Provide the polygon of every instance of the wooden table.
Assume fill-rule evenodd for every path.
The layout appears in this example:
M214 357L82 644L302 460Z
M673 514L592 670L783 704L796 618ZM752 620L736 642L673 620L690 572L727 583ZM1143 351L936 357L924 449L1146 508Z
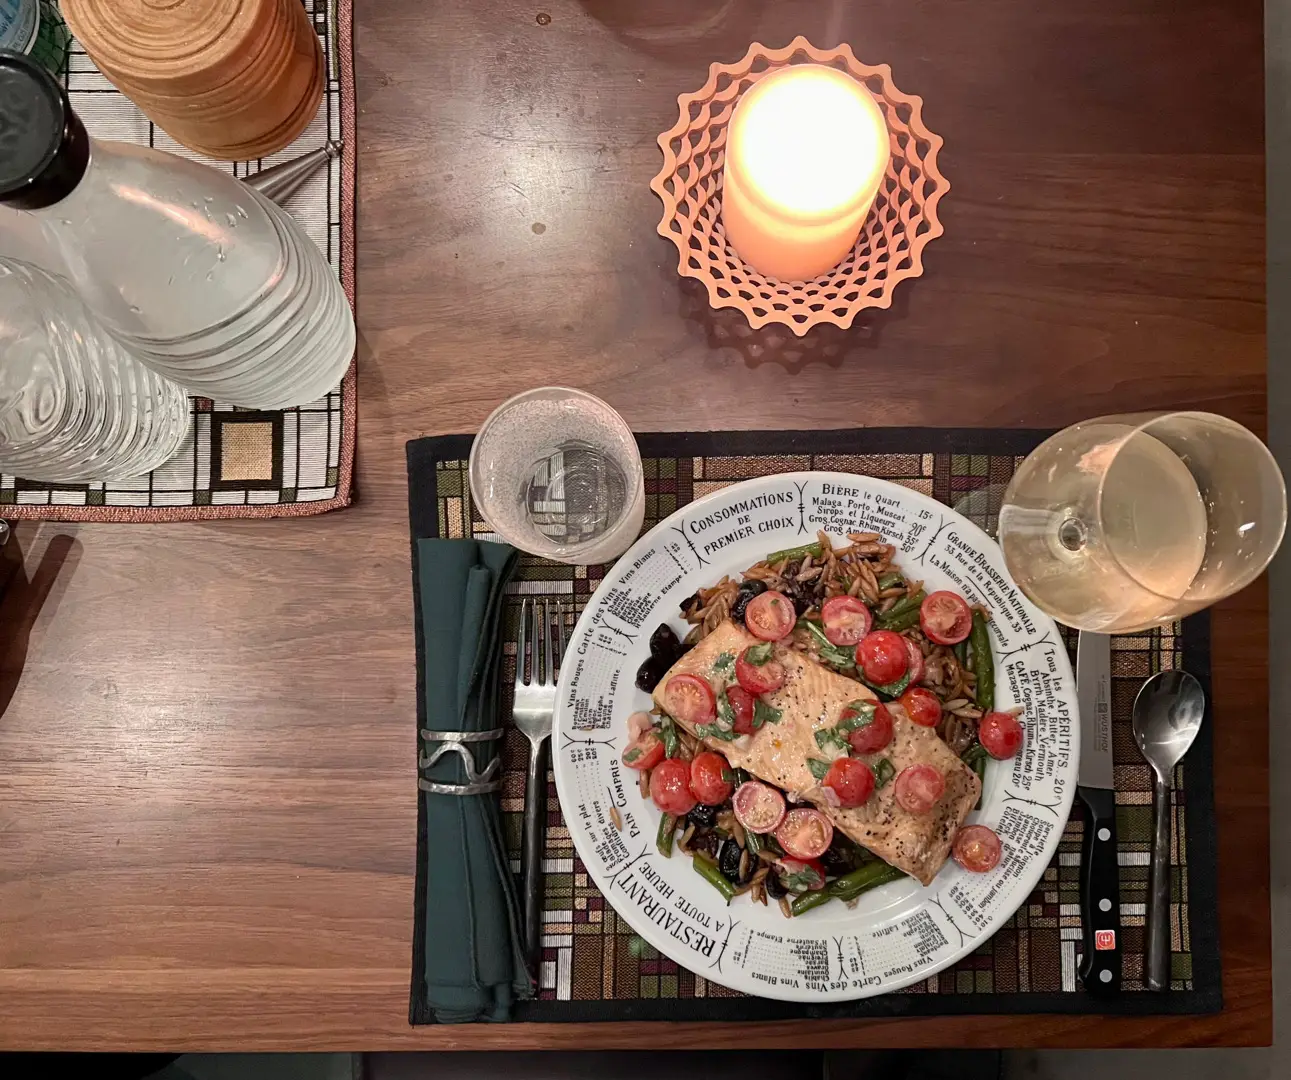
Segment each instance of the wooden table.
M15 540L25 561L0 607L5 709L0 719L0 1045L13 1048L310 1049L780 1045L1140 1046L1268 1043L1271 1033L1267 735L1267 608L1262 584L1221 607L1215 617L1216 751L1225 1013L1196 1020L1034 1016L739 1025L488 1026L409 1029L407 1022L415 824L413 654L403 443L414 435L472 430L505 395L556 380L604 395L639 429L878 425L1059 425L1108 410L1181 405L1220 411L1263 431L1265 407L1262 18L1259 0L1124 0L814 3L767 0L358 0L360 416L357 506L316 520L161 526L21 527ZM945 236L929 245L923 279L898 288L896 307L861 330L803 343L738 338L678 284L673 247L654 234L660 206L646 184L660 161L654 137L676 117L675 96L702 84L710 61L736 59L753 39L781 45L799 31L820 45L848 39L865 62L890 62L899 88L924 96L926 122L946 139Z

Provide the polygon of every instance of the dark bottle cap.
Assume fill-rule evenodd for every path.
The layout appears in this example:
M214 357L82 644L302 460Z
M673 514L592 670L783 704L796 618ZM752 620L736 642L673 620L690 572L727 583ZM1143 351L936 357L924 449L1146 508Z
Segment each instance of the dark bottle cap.
M21 209L41 209L62 200L77 186L87 169L91 146L86 131L72 109L66 92L46 70L27 56L10 50L0 50L0 203Z

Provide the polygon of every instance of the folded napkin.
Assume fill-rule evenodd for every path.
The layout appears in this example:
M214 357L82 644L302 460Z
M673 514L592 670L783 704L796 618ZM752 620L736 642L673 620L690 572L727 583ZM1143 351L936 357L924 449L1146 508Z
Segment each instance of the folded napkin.
M498 793L464 795L423 792L427 843L424 975L428 1002L438 1022L508 1021L513 1000L532 996L524 959L523 936L503 835ZM465 540L418 539L417 584L420 606L420 652L424 662L425 729L443 731L485 731L504 726L499 713L499 672L502 657L501 614L505 587L519 556L510 546ZM452 751L419 771L424 780L455 785L469 783L466 763ZM501 751L500 740L466 743L481 774ZM422 762L442 743L422 739Z

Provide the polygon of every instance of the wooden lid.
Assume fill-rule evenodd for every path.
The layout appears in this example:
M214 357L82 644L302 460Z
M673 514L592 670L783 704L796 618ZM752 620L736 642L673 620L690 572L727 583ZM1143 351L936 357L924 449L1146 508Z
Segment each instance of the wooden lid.
M291 37L294 17L309 22L298 0L63 0L61 7L66 20L90 56L112 81L162 94L212 89L245 76L247 54L264 50L266 35Z

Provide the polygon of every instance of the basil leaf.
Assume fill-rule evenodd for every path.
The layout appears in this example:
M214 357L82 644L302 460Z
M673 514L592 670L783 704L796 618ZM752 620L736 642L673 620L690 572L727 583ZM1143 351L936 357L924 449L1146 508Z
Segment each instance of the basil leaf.
M728 650L720 653L713 663L713 671L725 675L729 674L733 667L735 660L734 654Z
M896 771L890 760L885 757L878 760L874 768L876 776L876 790L883 788L892 778L895 775Z
M873 723L877 705L872 702L857 700L848 704L843 711L838 727L841 732L852 732L868 726Z
M666 758L674 758L680 756L680 744L673 719L665 714L662 719L661 732L661 737L664 745Z
M891 700L900 696L910 684L910 672L908 671L898 680L887 684L877 685L865 682L867 686L886 699Z
M733 730L735 719L734 711L725 692L720 692L716 696L717 719L714 726L727 731Z
M701 738L711 738L716 740L729 742L733 741L739 737L733 730L723 729L719 727L715 723L710 725L698 725L696 728L696 734Z
M723 767L721 771L721 777L724 783L734 784L735 774L729 767Z
M841 671L845 671L855 668L855 646L844 647L835 645L829 641L822 627L813 620L800 619L798 625L806 628L816 640L818 654L823 662Z
M817 781L822 781L828 773L832 763L814 758L807 758L806 763L809 770Z
M847 738L836 728L822 728L814 732L815 741L819 749L824 752L828 752L831 745L844 752L848 751L849 745Z
M743 657L746 663L755 666L761 666L772 660L774 653L774 643L766 642L759 645L748 647L744 652Z
M778 723L782 717L782 711L771 706L759 698L755 698L753 723L755 729L759 729L766 723Z
M787 890L797 893L804 892L817 888L823 883L821 874L812 866L806 866L801 870L779 876L781 882Z

